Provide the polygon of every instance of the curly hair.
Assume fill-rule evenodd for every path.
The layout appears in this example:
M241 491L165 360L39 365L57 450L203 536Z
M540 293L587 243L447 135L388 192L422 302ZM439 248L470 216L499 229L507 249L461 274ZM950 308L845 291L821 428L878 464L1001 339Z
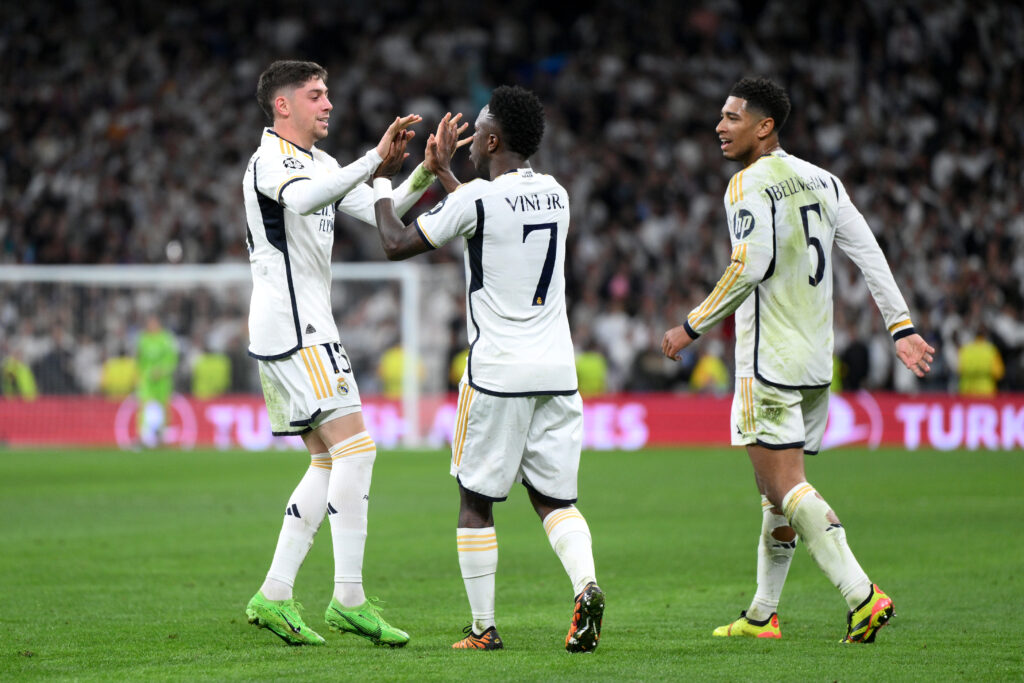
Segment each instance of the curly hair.
M300 86L315 78L327 79L327 71L317 63L308 61L280 60L272 63L259 77L256 94L258 102L269 124L273 124L274 118L274 99L279 90L286 87L295 87Z
M520 155L525 159L531 157L539 148L544 132L545 125L543 105L534 93L519 86L500 86L493 91L488 108L500 128L503 140L509 150Z
M747 77L734 84L729 95L747 100L748 109L754 109L768 117L774 119L776 133L784 126L791 109L791 103L785 90L771 79L761 77L757 78Z

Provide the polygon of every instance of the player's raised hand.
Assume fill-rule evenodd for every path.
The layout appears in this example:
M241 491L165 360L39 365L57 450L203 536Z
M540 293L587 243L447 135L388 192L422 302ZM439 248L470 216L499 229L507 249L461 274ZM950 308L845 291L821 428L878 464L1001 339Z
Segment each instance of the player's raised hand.
M935 349L931 346L918 334L914 334L901 338L895 342L897 355L907 368L911 370L917 377L922 378L930 371L930 364L934 358Z
M409 126L422 121L422 117L415 114L411 114L404 117L396 117L384 134L376 147L377 153L383 158L388 152L388 150L395 138L402 132L406 132L408 136L407 141L413 138L416 132L407 130Z
M400 169L405 158L409 156L405 151L409 140L413 137L414 132L407 130L400 130L386 151L381 162L373 174L373 178L390 178L397 174Z
M426 168L436 175L439 175L448 169L450 159L458 148L472 141L472 136L460 140L459 136L468 128L468 123L458 124L463 114L459 113L453 116L449 111L439 122L436 132L431 134L427 141L424 164Z
M679 360L679 352L686 348L693 340L687 332L684 326L680 325L669 330L664 334L662 345L662 350L665 356L673 360Z
M453 134L455 139L455 144L451 151L452 157L456 150L472 142L474 136L470 135L464 138L459 138L468 128L468 121L459 125L462 117L462 113L457 113L449 120L449 132Z

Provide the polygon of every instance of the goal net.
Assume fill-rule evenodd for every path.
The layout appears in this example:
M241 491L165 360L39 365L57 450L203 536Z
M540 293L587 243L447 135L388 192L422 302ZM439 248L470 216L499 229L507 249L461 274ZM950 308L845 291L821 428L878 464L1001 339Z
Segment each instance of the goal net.
M248 264L153 266L5 266L0 269L0 356L3 360L3 398L0 402L0 445L82 445L134 447L146 444L153 423L161 444L182 447L294 448L302 445L297 438L272 437L262 398L256 361L247 355L251 279ZM453 399L448 397L450 360L465 337L459 306L463 279L456 266L380 263L334 264L331 304L360 389L368 428L380 445L437 445L450 437L446 419ZM139 337L151 317L172 334L178 351L171 402L162 423L160 413L149 421L137 395L138 364L136 358Z

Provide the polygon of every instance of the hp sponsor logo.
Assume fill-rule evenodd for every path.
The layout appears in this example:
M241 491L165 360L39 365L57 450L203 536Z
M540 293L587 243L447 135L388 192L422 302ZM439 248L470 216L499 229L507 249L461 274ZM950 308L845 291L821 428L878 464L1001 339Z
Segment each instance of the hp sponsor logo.
M755 220L752 214L747 209L742 209L733 215L732 220L732 229L734 237L738 240L746 238L753 230L755 226Z

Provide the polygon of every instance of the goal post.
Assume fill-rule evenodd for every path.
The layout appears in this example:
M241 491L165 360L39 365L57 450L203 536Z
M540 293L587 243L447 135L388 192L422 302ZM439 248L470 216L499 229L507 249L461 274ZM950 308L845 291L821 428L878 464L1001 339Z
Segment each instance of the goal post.
M250 267L246 262L204 265L0 265L0 353L6 372L19 363L35 371L36 392L41 398L59 396L66 404L73 398L108 396L112 391L100 369L110 358L132 354L132 341L149 315L156 314L193 359L207 344L228 357L235 373L231 392L258 396L257 362L245 356L248 343L246 323L252 289ZM432 398L446 393L450 347L449 323L455 315L462 277L455 266L406 263L332 263L332 304L343 342L352 359L363 398L380 397L387 388L377 374L378 364L389 347L401 348L400 442L408 447L424 444L421 404L427 391ZM5 397L0 407L0 443L10 430L11 406L19 397L13 369L9 377L5 374ZM186 372L178 374L176 391L188 393ZM39 415L39 429L56 417Z

